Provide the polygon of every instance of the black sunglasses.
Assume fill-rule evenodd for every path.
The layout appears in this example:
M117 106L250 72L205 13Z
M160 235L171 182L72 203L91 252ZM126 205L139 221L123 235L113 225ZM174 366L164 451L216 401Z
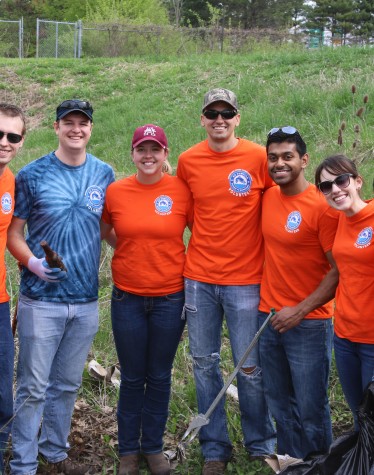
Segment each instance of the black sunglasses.
M0 140L2 140L4 136L6 136L9 143L15 144L21 142L23 136L15 133L6 133L2 131L0 131Z
M299 132L298 131L295 127L290 126L287 126L283 127L276 127L271 129L268 133L268 137L278 132L281 132L287 135L293 135Z
M320 183L319 183L318 187L321 192L325 195L331 194L333 185L334 184L341 189L347 188L348 187L350 183L350 179L353 175L349 173L345 173L336 177L335 180L331 181L324 181Z
M233 118L239 113L235 110L223 110L221 111L212 109L208 109L208 110L203 111L203 115L209 120L213 120L217 119L220 114L222 118L223 119L227 120Z
M58 107L58 109L62 108L67 109L74 109L78 108L82 110L92 110L92 106L91 105L88 101L72 100L66 100L61 103Z

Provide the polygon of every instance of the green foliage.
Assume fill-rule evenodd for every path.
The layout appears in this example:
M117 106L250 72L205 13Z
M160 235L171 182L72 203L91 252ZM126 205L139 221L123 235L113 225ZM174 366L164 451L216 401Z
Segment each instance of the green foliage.
M315 0L315 7L310 9L308 15L308 27L315 28L329 29L333 35L341 35L342 39L342 44L346 43L348 33L352 33L362 38L362 40L367 40L373 36L374 30L373 3L371 0Z
M374 25L373 4L373 0L355 0L355 8L354 12L355 18L355 24L353 33L358 36L360 36L364 40L368 40L374 37Z
M165 7L157 0L98 0L94 3L87 1L86 6L87 10L86 17L87 20L97 22L107 22L145 24L156 24L163 25L168 24L168 16Z
M208 0L100 0L83 2L79 0L1 0L0 5L0 18L12 20L24 17L26 26L31 25L34 29L36 18L60 21L71 21L84 20L117 24L143 24L166 25L171 22L178 26L207 27L225 24L226 28L241 28L247 30L257 28L272 28L277 29L294 28L302 26L306 17L308 28L321 28L330 29L333 33L342 35L344 43L347 33L352 33L367 42L374 34L373 0L316 0L313 5L302 0L232 0L228 1ZM35 35L30 31L26 35L32 39Z
M33 7L29 0L1 0L0 5L0 18L8 20L19 20L22 16L26 17L33 13L34 11Z
M77 0L31 0L31 4L36 15L38 17L42 19L58 21L75 21L83 17L85 12L84 5L83 1Z

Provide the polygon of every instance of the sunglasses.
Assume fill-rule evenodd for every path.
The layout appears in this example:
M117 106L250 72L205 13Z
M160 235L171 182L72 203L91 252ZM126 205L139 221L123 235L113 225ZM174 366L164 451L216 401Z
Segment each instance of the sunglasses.
M0 131L0 140L2 140L4 136L6 136L9 143L15 144L21 142L23 136L15 133L6 133L2 131Z
M72 100L66 100L61 103L58 107L58 109L62 108L67 109L74 109L78 108L82 110L92 110L92 106L91 105L88 101Z
M295 128L291 126L286 126L284 127L277 127L273 128L269 131L268 136L269 137L279 132L281 132L287 135L293 135L299 132L298 131L296 128Z
M203 115L209 120L213 120L217 119L220 114L222 118L223 119L227 120L233 118L239 113L235 110L224 110L220 111L212 109L208 109L208 110L203 111Z
M318 187L321 192L325 195L331 194L333 185L334 184L341 189L347 188L348 187L350 183L350 179L353 175L349 173L345 173L336 177L335 180L331 181L324 181L320 183L319 183Z

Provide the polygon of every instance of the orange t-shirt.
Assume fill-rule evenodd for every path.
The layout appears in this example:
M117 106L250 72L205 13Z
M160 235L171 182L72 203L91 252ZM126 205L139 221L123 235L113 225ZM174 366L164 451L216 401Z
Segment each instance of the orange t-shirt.
M5 255L5 251L7 239L7 230L10 224L14 210L14 201L15 179L13 174L9 168L5 168L4 172L0 177L0 197L1 202L0 211L0 304L9 301L9 296L6 289L6 276Z
M103 222L113 225L117 238L117 242L112 261L112 272L114 284L121 289L135 294L147 296L160 296L174 293L183 289L183 270L185 259L185 246L183 240L183 234L187 223L191 223L193 219L193 206L190 192L184 183L178 178L165 174L160 181L152 185L144 185L138 182L135 175L118 181L108 186L106 193L105 206L102 216Z
M369 200L367 206L353 216L347 217L344 213L340 213L339 223L332 251L338 267L340 277L336 295L335 324L335 332L339 337L348 339L354 342L370 344L374 344L374 200Z
M261 297L259 309L267 314L273 306L278 311L285 306L295 306L315 290L330 269L330 265L325 254L332 249L338 221L338 213L329 207L325 199L315 186L310 184L303 192L293 196L284 195L278 186L267 191L263 198L263 206L262 227L265 244L265 262L263 279L261 285ZM313 319L331 318L333 314L333 300L309 313L306 318Z
M197 144L181 154L178 162L177 175L185 181L191 190L194 201L194 224L191 238L188 247L184 275L189 278L203 282L224 285L237 285L258 284L261 280L263 264L263 241L261 231L261 201L263 190L274 185L267 172L266 151L264 147L244 139L238 139L238 145L229 151L218 153L210 148L207 140Z

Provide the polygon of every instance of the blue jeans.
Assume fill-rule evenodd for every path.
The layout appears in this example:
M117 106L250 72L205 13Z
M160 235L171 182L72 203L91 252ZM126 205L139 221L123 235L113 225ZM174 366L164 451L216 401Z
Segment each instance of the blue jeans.
M98 301L74 304L38 301L20 295L18 306L18 321L19 355L17 370L17 388L15 406L15 417L12 430L13 458L10 464L12 474L34 475L37 470L37 463L38 450L49 461L54 463L64 460L67 456L66 452L69 447L67 440L69 434L71 419L78 390L81 384L83 368L93 339L98 329ZM40 423L43 418L39 442L38 435Z
M13 413L13 394L12 390L13 376L14 352L14 345L10 322L9 302L0 303L0 474L4 471L3 456L3 452L5 451L11 426L11 420Z
M346 339L338 337L335 333L334 338L334 347L335 359L341 385L346 399L353 414L355 429L357 432L359 429L357 411L362 399L364 391L369 383L374 380L374 344L356 343Z
M304 319L299 325L282 334L274 330L270 322L259 341L260 359L263 372L265 391L270 410L276 422L277 430L277 454L286 454L298 458L304 458L311 453L323 453L327 451L332 441L332 432L328 394L328 383L332 354L332 345L333 331L332 320ZM264 312L259 312L259 323L262 324L266 316Z
M171 386L171 374L173 362L185 324L182 316L184 304L184 290L166 296L148 297L140 296L123 291L114 286L112 294L112 304L111 308L113 333L121 371L121 382L117 414L119 454L123 456L140 452L150 454L162 452L163 447L163 436L167 420Z
M259 301L259 285L228 286L203 283L189 279L185 279L186 310L190 349L193 363L199 413L206 412L224 384L220 368L221 334L224 314L226 319L234 362L235 366L243 355L258 330L257 310ZM237 375L239 402L245 447L251 455L263 455L274 452L275 433L265 399L263 390L262 371L259 365L257 345L248 357L242 369L255 368L249 375L241 369ZM202 427L199 434L203 456L206 461L229 461L232 451L232 445L228 435L226 415L224 407L225 398L223 397L212 414L208 425Z

